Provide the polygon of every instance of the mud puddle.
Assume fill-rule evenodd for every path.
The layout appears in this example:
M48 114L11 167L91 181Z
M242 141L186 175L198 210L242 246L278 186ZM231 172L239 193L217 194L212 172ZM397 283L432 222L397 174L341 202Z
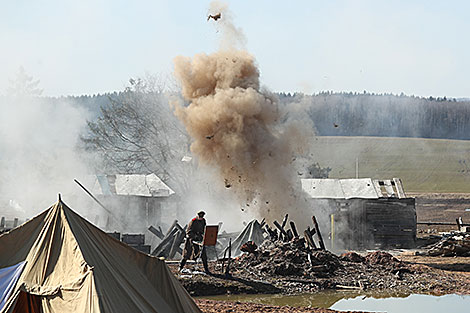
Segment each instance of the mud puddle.
M404 294L363 293L352 291L326 291L313 293L296 295L228 295L208 297L204 297L204 299L260 303L268 305L301 307L324 308L332 309L342 311L359 311L382 312L424 312L428 313L447 312L468 312L470 305L470 295L459 295L453 294L438 296L415 294L408 295Z

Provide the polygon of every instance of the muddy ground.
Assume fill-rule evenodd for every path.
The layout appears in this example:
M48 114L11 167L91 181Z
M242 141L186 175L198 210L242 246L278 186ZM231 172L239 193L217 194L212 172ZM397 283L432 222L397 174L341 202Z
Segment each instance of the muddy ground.
M422 293L438 295L453 293L470 294L470 259L461 257L452 258L441 257L416 256L413 251L397 256L396 261L384 261L387 263L376 263L367 261L359 262L338 259L339 263L338 267L329 271L308 273L304 272L290 273L285 272L279 274L271 273L265 268L257 269L251 256L243 256L234 262L230 277L225 277L216 263L211 263L210 267L214 274L209 276L202 274L189 275L185 274L181 275L176 272L176 266L171 267L183 285L192 296L201 296L245 293L249 294L260 293L278 293L291 294L333 289L356 289L360 290L392 292L403 294L408 293ZM267 266L276 266L271 264Z
M310 253L298 243L293 242L265 243L257 254L246 254L234 260L231 266L231 276L227 277L222 272L221 263L211 262L210 267L213 275L196 274L192 275L178 273L175 265L169 266L191 295L196 296L248 293L276 293L293 294L332 289L352 289L382 292L390 294L419 293L438 295L454 293L463 294L470 294L470 257L433 257L425 255L426 249L401 250L353 253L349 253L343 256L321 251ZM418 221L454 222L460 215L467 224L470 220L470 194L419 194L417 198L417 211ZM261 305L197 299L198 304L204 312L335 312L330 310L317 310L310 308L298 308L265 306ZM418 237L432 236L440 231L456 230L456 226L429 226L419 225ZM189 265L190 270L203 268Z
M252 303L235 302L225 301L218 301L202 299L196 299L196 302L200 309L205 313L219 313L223 312L230 313L269 313L273 312L280 313L323 313L338 312L338 311L326 309L314 308L308 308L284 306L275 306Z

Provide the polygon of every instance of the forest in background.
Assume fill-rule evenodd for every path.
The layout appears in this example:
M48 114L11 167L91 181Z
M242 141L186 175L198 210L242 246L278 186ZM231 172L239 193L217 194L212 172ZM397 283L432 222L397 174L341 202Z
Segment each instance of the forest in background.
M323 92L315 95L281 93L277 94L281 102L286 105L290 103L301 103L303 108L312 120L318 136L361 136L426 138L470 140L470 99L461 100L442 98L426 98L411 96L386 94L362 93L341 93ZM47 97L43 99L57 105L64 101L87 110L96 118L101 114L100 108L108 106L111 100L120 102L130 91L124 91L104 94L61 97L57 98Z

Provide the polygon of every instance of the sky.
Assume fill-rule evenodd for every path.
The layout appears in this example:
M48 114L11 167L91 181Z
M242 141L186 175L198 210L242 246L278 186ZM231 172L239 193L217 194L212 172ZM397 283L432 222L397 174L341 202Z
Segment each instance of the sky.
M423 96L470 97L470 18L470 1L423 1L339 0L259 1L235 0L227 2L233 14L235 25L241 28L246 38L246 49L255 56L260 70L262 84L272 91L313 93L328 90L333 91L391 93ZM4 94L21 65L29 75L39 80L45 96L93 94L123 90L130 78L142 76L148 73L170 77L173 71L173 58L178 55L192 56L198 53L211 53L218 49L220 32L213 21L206 21L210 1L179 0L175 1L143 0L40 0L0 0L0 94Z

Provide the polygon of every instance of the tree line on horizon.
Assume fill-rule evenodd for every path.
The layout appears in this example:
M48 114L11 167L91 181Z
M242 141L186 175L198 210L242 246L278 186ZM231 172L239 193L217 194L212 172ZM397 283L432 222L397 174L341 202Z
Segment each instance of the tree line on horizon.
M404 137L470 140L470 100L457 101L456 99L438 98L431 97L427 98L403 95L363 93L338 93L325 92L312 95L279 93L280 100L285 103L298 102L304 103L307 107L307 112L314 123L318 135L325 136L366 136L389 137Z
M314 124L318 136L366 136L389 137L402 137L470 140L470 99L458 100L454 98L443 98L408 96L404 95L342 92L323 92L311 95L300 93L276 93L283 105L291 103L301 103ZM74 96L50 97L41 97L43 101L47 101L54 105L59 105L64 102L87 109L96 120L102 113L102 108L106 108L114 102L125 101L133 91L128 89L123 91L101 94Z
M366 136L389 137L402 137L470 140L470 100L457 101L456 99L408 96L403 95L363 93L343 93L324 92L310 95L298 93L277 93L281 103L287 104L297 102L301 102L315 126L317 135L324 136ZM90 111L97 118L101 113L101 108L108 106L114 101L127 98L130 91L112 93L52 98L48 100L58 102L65 100Z

